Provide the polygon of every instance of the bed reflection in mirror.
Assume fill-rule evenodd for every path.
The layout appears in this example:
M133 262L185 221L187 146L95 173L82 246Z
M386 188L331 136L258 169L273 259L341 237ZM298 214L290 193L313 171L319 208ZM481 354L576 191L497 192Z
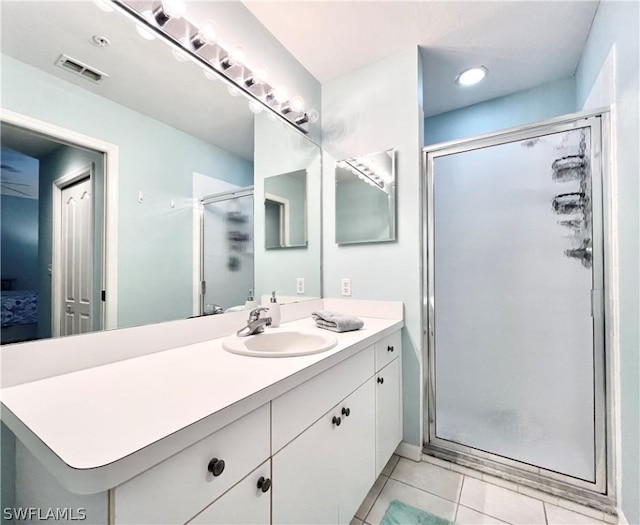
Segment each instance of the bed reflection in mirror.
M347 244L396 241L396 202L395 150L391 149L363 156L345 159L338 162L335 169L336 183L336 215L335 238L337 244Z

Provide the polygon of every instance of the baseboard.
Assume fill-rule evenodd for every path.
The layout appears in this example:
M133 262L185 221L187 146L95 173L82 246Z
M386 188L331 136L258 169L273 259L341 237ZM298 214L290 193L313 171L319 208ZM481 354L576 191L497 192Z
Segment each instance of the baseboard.
M617 509L618 515L618 524L621 525L629 525L629 521L626 518L621 508L619 508Z
M400 456L417 462L421 461L422 455L422 449L421 447L404 442L401 442L396 449L395 453Z

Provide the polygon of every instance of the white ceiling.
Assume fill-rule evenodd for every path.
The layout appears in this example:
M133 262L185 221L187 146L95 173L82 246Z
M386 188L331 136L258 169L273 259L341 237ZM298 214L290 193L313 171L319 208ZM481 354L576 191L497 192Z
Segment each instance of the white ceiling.
M422 46L424 81L424 108L427 117L573 75L598 5L598 1L509 1L497 2L475 1L356 1L324 2L245 1L245 5L318 80L324 82L416 45ZM463 68L484 64L490 72L485 82L471 88L462 88L454 83L455 77Z
M138 34L133 23L119 13L101 11L93 1L12 1L2 0L1 35L1 48L3 53L101 96L105 97L247 159L253 160L253 114L249 111L247 98L230 96L222 82L206 80L199 66L190 62L179 62L174 59L169 47L158 39L151 41L143 40ZM109 75L102 83L96 84L53 65L62 52ZM102 49L91 43L94 35L106 36L112 44Z

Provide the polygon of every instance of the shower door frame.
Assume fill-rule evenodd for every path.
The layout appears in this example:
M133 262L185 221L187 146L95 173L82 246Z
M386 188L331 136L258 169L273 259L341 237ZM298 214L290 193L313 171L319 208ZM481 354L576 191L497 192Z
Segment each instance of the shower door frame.
M205 266L205 244L204 206L233 199L250 196L255 197L254 185L252 185L208 195L201 197L198 202L199 226L199 252L198 257L199 269L198 273L199 277L198 285L199 297L199 311L198 315L204 315L205 301L205 282L204 278ZM254 203L254 212L255 210L255 201ZM255 283L255 274L254 276L254 285Z
M608 107L597 110L572 114L541 122L459 140L433 145L423 149L422 204L422 298L424 398L423 453L482 470L496 476L512 480L602 508L610 508L615 502L615 476L613 442L613 369L608 349L612 348L611 330L604 329L612 326L611 298L608 294L611 289L613 251L611 243L612 190L609 174L610 120ZM579 129L589 127L591 132L591 180L593 252L591 308L593 321L595 465L595 482L591 482L436 437L435 416L435 349L434 258L434 160L439 157L534 138L538 136Z

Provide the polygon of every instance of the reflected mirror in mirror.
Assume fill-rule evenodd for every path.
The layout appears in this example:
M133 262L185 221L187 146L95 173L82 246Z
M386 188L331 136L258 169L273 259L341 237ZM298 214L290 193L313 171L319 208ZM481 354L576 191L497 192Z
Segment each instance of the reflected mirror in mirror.
M336 226L335 235L337 244L349 244L392 241L396 240L396 195L395 150L390 149L376 153L342 160L337 163L335 171L336 183Z
M197 63L181 60L161 38L145 39L131 20L116 11L104 12L92 1L62 2L38 1L30 2L3 2L1 23L2 157L2 344L105 329L130 327L243 308L251 290L257 304L274 289L283 302L320 297L320 200L321 172L319 147L290 125L250 111L248 98L232 96L223 82L205 74ZM311 198L307 201L308 251L265 250L264 179L275 174L305 172ZM51 202L56 191L61 205L65 189L89 181L78 195L89 204L83 225L85 263L69 264L60 258L66 252L52 248L62 230ZM99 83L57 64L63 54L106 74ZM62 282L75 275L84 288L75 305L65 303ZM216 1L187 4L187 18L196 7L200 18L216 18ZM69 138L79 135L109 149L92 148ZM305 278L305 294L296 293L296 278ZM111 45L95 45L94 35L104 37ZM24 34L38 34L26 47ZM62 130L68 134L64 141L55 135ZM60 270L66 265L74 271L66 275Z
M265 190L265 249L273 249L303 247L307 245L306 236L306 202L307 186L306 181L307 175L305 170L298 171L269 177L264 180Z

